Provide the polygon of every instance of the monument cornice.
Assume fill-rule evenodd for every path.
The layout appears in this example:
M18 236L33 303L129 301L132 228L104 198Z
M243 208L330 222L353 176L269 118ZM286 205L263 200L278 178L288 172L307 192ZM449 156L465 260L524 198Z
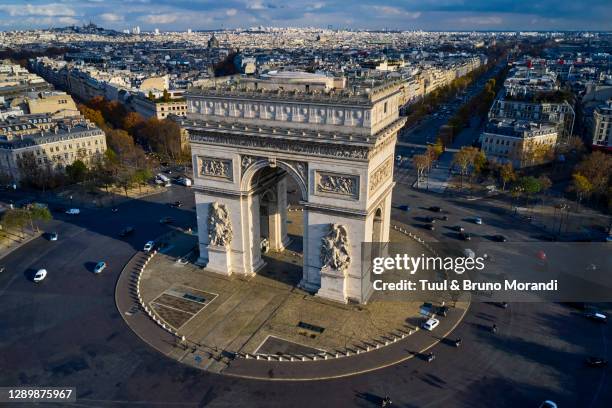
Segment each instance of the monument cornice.
M400 117L373 136L358 136L339 133L297 131L293 129L280 129L269 127L261 127L239 126L223 122L216 122L196 120L181 120L181 126L189 132L190 141L194 143L221 145L252 148L277 152L287 152L327 157L353 159L366 161L391 142L395 142L395 134L404 125L406 118Z

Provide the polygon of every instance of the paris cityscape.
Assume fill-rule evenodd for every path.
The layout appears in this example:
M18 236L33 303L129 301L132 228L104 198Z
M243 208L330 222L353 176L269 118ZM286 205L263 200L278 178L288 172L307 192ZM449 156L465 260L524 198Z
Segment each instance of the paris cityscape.
M0 5L0 406L17 407L529 407L612 407L611 353L612 265L612 3L598 0L584 4L566 1L302 1L88 1L8 0Z

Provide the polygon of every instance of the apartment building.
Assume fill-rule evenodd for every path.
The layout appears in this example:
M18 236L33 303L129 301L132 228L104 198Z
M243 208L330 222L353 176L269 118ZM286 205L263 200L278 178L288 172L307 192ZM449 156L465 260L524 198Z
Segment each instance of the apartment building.
M553 160L555 146L557 142L557 130L555 124L550 124L513 119L493 119L488 122L482 135L482 149L487 157L502 163L511 162L516 169L545 163Z
M49 130L32 129L37 128L32 124L15 125L0 128L0 173L8 175L12 182L18 183L22 176L19 166L19 161L28 155L33 154L38 165L48 167L54 170L61 171L76 160L81 160L86 163L91 163L94 159L102 156L106 150L106 140L104 132L88 121L81 119L57 123Z
M589 129L592 142L592 146L602 148L609 150L612 150L612 100L608 100L605 104L599 105L593 112L593 116L590 122L591 125Z

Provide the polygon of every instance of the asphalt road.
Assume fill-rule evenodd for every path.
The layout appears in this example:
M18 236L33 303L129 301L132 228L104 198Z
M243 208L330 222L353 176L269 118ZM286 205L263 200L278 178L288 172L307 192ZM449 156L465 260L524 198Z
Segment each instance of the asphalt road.
M612 386L608 369L584 368L583 357L591 354L609 357L610 326L591 323L571 309L555 304L512 304L508 310L489 304L474 304L453 335L464 340L459 349L442 343L432 348L437 357L431 364L417 358L380 371L336 380L289 383L254 381L224 377L193 369L166 358L142 342L126 325L116 310L113 296L116 280L124 263L150 239L159 235L167 228L157 221L164 216L173 216L179 225L194 225L193 199L189 190L173 186L170 192L122 204L115 215L108 210L85 211L78 217L59 216L47 229L59 232L59 242L50 242L43 238L36 239L1 260L7 271L0 275L0 386L76 386L78 402L73 406L102 407L133 406L153 407L240 406L303 407L338 406L377 407L383 395L389 395L398 407L532 407L547 399L555 400L562 407L606 407L612 405ZM427 199L410 190L394 195L394 201L413 200L420 206L429 206ZM48 269L50 275L40 285L27 280L28 274L41 267ZM136 233L126 241L116 235L126 225L136 226ZM98 260L105 260L110 266L100 275L92 275L91 268ZM437 204L461 217L460 210L446 203L441 204ZM186 204L179 210L165 204L178 200ZM484 214L485 228L495 228L493 220ZM500 327L499 334L493 335L488 329L494 323Z

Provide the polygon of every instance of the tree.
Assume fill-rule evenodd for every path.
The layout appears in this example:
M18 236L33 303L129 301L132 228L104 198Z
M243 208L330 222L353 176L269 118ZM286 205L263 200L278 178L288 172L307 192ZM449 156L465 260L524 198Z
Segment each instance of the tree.
M502 181L502 190L506 191L505 190L506 184L510 183L515 181L517 177L516 173L515 173L511 162L507 162L507 163L502 164L499 170L500 177Z
M87 171L88 171L87 167L83 161L79 160L75 160L71 165L66 166L66 172L68 177L72 183L79 183L84 181L87 175Z
M572 176L572 186L576 193L578 207L584 197L589 197L593 191L594 186L586 177L579 173L574 173Z
M139 169L134 172L132 178L133 182L139 186L139 191L142 191L141 186L146 185L149 180L153 177L152 174L151 170L144 168L146 169Z
M150 90L149 89L148 98L149 100L154 101L155 99L155 97L152 91Z
M526 197L527 204L529 204L531 197L541 191L542 187L539 180L532 176L525 176L518 179L516 187L517 190Z
M541 191L545 193L551 188L553 184L549 177L545 175L540 175L537 180L540 184L541 188Z
M417 170L417 188L421 187L420 186L420 181L426 169L430 168L431 162L431 156L427 154L414 155L413 161L414 165Z
M182 149L181 142L181 131L180 127L176 122L169 120L159 120L155 118L150 118L139 128L136 134L139 143L162 156L175 160L181 156Z
M135 112L128 112L123 119L122 124L122 128L131 134L135 133L136 129L144 123L144 118L139 113Z
M604 194L606 193L610 183L612 174L612 156L599 151L594 151L578 164L576 173L578 173L586 178L592 185L592 192L600 194Z
M169 92L165 89L163 91L162 101L165 102L169 102L171 99Z
M458 166L460 170L461 182L461 187L463 187L463 181L464 177L469 173L470 168L476 171L480 171L481 166L483 166L486 162L486 158L483 153L477 148L469 146L464 146L454 155L453 160L453 164Z

